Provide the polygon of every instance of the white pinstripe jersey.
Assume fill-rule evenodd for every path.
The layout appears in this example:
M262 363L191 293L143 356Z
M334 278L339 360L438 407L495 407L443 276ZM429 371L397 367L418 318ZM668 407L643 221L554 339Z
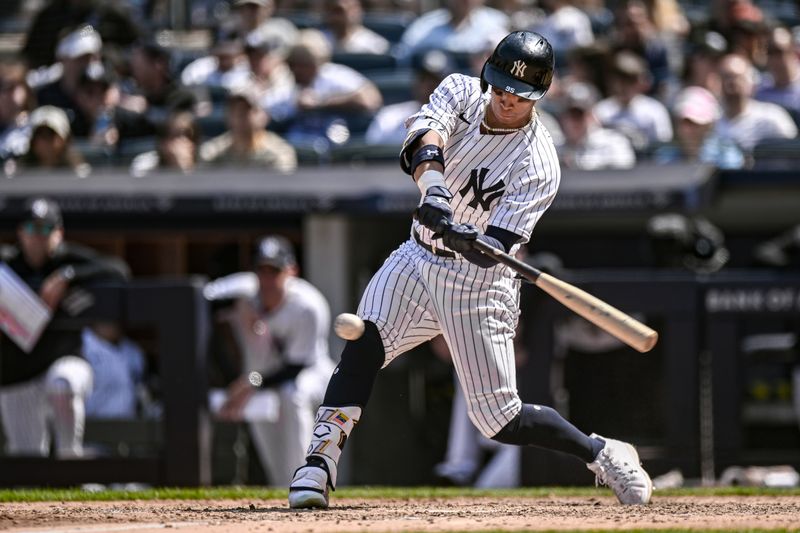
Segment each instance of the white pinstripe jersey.
M519 235L527 242L536 223L553 201L560 182L560 168L555 148L549 133L537 118L517 132L501 135L489 135L480 133L480 125L490 98L490 93L481 93L479 79L459 74L452 74L442 81L425 105L406 121L409 129L406 143L421 129L435 130L444 140L445 182L454 197L450 202L455 222L476 224L483 232L489 224ZM414 220L414 226L424 241L431 242L432 232Z

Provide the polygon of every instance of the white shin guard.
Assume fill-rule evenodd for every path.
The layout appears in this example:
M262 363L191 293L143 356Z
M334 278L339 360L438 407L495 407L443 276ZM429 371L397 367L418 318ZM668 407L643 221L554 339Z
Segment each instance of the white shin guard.
M356 406L338 407L331 407L321 406L317 413L310 446L307 451L307 455L321 458L326 463L330 477L330 486L335 489L337 476L338 462L347 439L360 418L362 409Z

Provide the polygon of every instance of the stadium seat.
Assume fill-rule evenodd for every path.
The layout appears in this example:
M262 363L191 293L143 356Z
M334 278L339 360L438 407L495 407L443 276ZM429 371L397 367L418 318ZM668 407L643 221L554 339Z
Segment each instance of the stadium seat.
M367 74L370 71L388 71L396 68L396 59L393 55L385 54L353 53L337 53L332 56L331 62L347 66L359 72Z
M403 102L413 98L412 86L413 84L413 73L408 69L397 69L391 72L367 73L368 77L373 81L382 94L384 101L384 105L389 105L395 103Z
M364 26L387 39L392 44L398 43L409 24L414 18L413 14L405 13L366 13L362 22Z

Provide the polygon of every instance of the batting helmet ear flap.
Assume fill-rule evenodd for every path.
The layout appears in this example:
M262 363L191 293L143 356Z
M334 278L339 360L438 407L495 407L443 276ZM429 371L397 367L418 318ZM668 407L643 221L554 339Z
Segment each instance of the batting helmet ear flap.
M488 85L489 85L485 78L486 62L485 62L480 75L480 84L481 94L485 94L488 89Z

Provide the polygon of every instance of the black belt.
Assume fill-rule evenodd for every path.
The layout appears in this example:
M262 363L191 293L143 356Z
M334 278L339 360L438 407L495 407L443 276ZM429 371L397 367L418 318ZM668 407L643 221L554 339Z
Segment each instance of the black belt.
M442 249L439 249L424 242L420 237L416 229L413 229L413 238L421 247L437 256L447 258L454 259L457 255L453 252Z

